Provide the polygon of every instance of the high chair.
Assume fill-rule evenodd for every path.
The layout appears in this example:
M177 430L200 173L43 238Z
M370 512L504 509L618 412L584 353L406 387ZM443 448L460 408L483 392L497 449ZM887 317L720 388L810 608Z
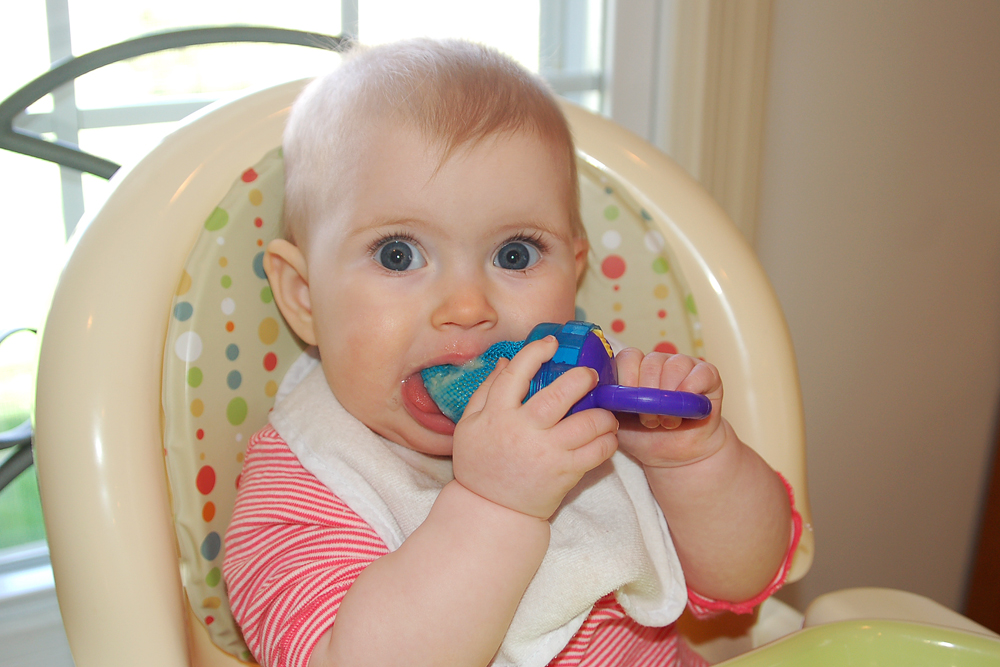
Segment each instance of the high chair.
M109 200L77 236L44 329L36 412L37 465L59 601L77 667L235 665L251 660L229 612L221 571L223 537L232 507L247 439L264 424L281 376L302 349L277 312L260 263L264 247L276 234L282 206L281 135L290 105L305 82L297 81L249 94L191 117L138 164L117 174ZM788 580L803 577L812 559L813 542L805 477L803 418L792 345L777 299L749 246L710 197L663 154L609 121L568 104L565 109L577 140L584 216L592 246L591 265L578 299L579 316L601 324L613 336L643 349L680 350L716 363L726 381L725 414L745 440L790 481L806 526Z

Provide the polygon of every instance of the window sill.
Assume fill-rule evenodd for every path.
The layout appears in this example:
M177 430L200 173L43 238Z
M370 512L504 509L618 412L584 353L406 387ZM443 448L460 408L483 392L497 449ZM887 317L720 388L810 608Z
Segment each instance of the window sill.
M73 663L59 611L47 546L42 542L0 551L0 664L21 667L72 667Z

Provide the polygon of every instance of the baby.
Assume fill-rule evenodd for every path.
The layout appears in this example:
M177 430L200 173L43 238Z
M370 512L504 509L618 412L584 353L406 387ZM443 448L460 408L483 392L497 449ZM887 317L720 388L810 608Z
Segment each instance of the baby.
M435 407L420 378L422 368L471 360L499 340L522 340L537 323L573 320L575 293L586 267L588 243L580 220L573 141L557 102L542 81L492 49L462 42L418 40L357 51L334 72L312 83L295 104L285 136L286 193L284 237L269 244L264 262L276 302L294 332L317 351L297 362L284 382L269 425L250 440L227 544L225 571L233 611L255 656L263 665L662 665L697 659L680 644L673 623L686 604L698 611L748 611L781 585L795 542L790 495L781 478L741 441L721 414L723 385L713 365L685 356L624 350L615 357L620 384L702 393L712 400L713 414L701 422L590 409L562 418L597 382L588 368L572 369L523 404L531 377L558 348L552 336L529 344L509 362L501 359L456 426Z

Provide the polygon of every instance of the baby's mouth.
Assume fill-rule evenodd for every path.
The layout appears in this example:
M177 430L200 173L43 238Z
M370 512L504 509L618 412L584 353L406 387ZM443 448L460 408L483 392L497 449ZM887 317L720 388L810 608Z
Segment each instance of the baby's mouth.
M406 410L419 424L432 431L445 435L453 435L456 426L448 417L444 415L429 394L419 372L412 375L403 381L401 393Z

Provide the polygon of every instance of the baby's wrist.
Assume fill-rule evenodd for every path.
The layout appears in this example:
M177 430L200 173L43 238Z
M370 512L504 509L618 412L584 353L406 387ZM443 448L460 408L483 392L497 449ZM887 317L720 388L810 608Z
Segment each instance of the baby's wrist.
M466 495L465 502L471 510L481 512L498 520L523 524L527 526L537 524L543 527L546 533L549 529L548 517L536 514L525 508L513 507L501 500L492 498L465 485L460 480L456 479L444 488L455 486L454 493Z

